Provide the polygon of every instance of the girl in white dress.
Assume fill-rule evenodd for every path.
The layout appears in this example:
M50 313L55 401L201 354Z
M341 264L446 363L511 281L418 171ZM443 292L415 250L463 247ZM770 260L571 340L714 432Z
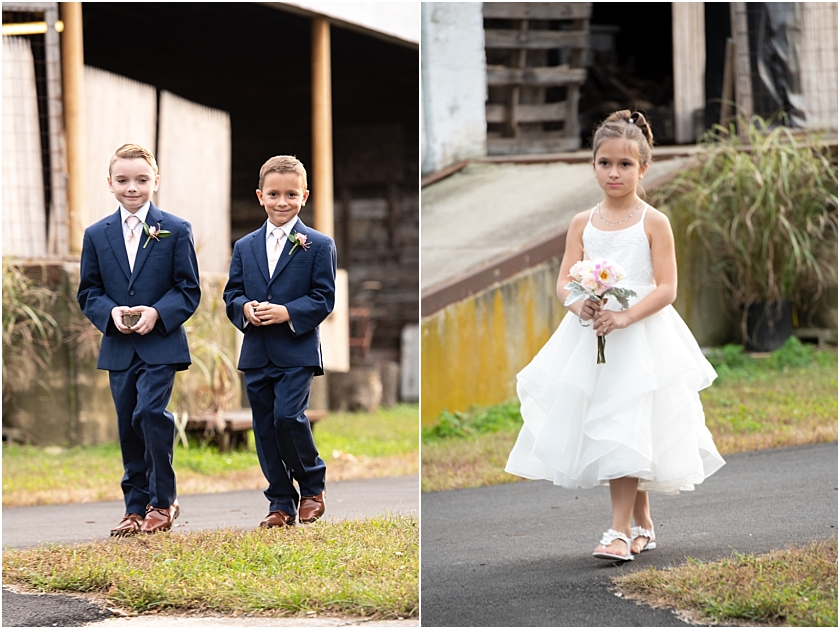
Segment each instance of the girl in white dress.
M677 270L673 235L667 217L641 200L636 190L651 161L652 132L642 113L625 110L610 115L597 130L593 139L594 173L605 197L596 207L578 214L572 219L557 284L558 297L565 302L571 266L582 259L607 258L620 264L627 276L616 285L636 292L624 310L610 297L603 306L587 298L573 304L553 336L516 378L524 423L505 470L528 479L547 479L567 489L609 485L614 519L592 556L612 560L632 560L637 553L655 548L656 540L647 492L675 493L691 490L724 464L706 427L698 392L711 384L717 374L701 352L693 336L672 305L677 293ZM610 339L605 348L606 364L596 364L598 334Z

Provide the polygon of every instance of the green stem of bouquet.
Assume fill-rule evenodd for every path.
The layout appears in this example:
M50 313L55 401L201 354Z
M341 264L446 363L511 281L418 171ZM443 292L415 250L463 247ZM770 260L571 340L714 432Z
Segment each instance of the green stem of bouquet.
M600 334L597 338L598 345L597 360L597 364L605 364L605 354L604 354L606 342L606 337Z

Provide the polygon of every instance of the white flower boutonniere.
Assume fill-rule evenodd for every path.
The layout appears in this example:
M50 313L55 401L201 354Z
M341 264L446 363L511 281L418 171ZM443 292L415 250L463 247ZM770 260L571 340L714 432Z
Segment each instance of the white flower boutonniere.
M288 255L292 255L293 252L300 246L303 250L308 250L310 243L307 242L307 236L304 234L295 231L288 236L288 240L294 244Z
M145 234L148 236L146 241L143 246L144 250L152 238L158 241L162 238L168 237L172 235L170 231L160 229L160 223L158 223L157 227L151 227L144 222L142 223Z

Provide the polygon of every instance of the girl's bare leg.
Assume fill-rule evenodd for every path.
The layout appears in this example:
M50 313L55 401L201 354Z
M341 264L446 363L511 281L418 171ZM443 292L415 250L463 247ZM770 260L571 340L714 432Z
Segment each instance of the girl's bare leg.
M637 495L638 479L629 477L610 480L610 491L613 515L612 528L618 532L630 537L631 520ZM628 546L621 540L614 540L609 546L605 547L599 545L595 551L606 549L607 552L618 555L626 555Z
M650 511L648 491L637 491L633 508L633 518L635 525L653 532L653 522L650 516ZM631 551L634 555L640 553L644 547L650 540L644 537L640 537L633 541Z

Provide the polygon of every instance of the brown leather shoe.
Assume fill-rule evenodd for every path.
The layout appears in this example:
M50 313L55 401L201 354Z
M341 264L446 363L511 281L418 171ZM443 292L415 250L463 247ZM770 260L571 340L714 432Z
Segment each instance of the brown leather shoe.
M169 508L158 508L148 505L146 515L141 527L141 532L150 534L170 530L175 519L179 516L180 510L177 499Z
M259 527L262 528L270 528L279 527L294 526L295 522L294 517L289 515L282 511L270 511L264 520L260 522Z
M118 525L110 530L110 536L119 537L134 535L140 532L141 526L144 520L142 515L131 513L126 514Z
M299 521L304 524L315 522L319 518L324 514L325 510L325 499L324 501L325 492L312 497L301 496L299 508Z

